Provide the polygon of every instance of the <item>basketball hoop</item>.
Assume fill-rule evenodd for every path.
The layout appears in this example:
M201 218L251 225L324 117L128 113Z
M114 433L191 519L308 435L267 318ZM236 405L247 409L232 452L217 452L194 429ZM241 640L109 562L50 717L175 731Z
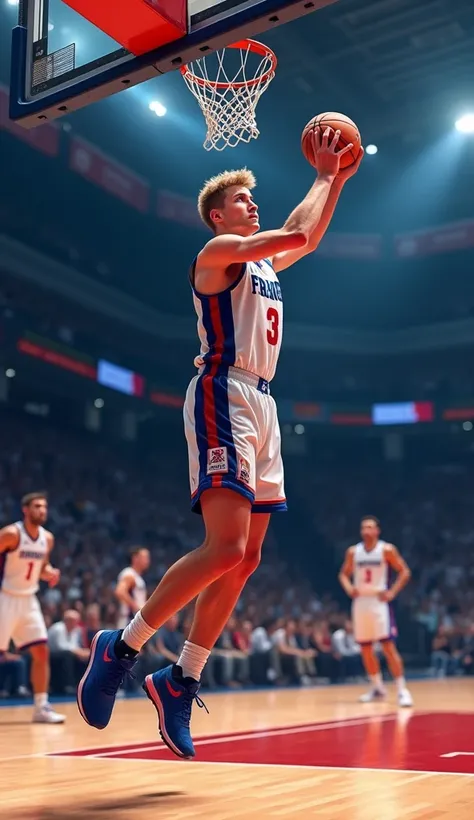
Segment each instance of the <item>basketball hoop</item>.
M182 66L180 70L189 89L197 100L205 118L207 131L204 147L207 150L215 149L220 151L227 147L234 147L241 142L247 143L259 136L256 120L256 109L259 99L274 77L278 59L270 48L254 40L242 40L193 62Z

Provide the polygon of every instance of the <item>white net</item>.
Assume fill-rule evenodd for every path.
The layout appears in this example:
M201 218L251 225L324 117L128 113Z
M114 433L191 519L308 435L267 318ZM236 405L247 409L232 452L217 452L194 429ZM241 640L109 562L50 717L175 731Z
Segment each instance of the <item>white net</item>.
M256 107L261 96L275 76L276 58L272 51L264 46L253 41L244 41L214 52L185 66L181 70L186 84L197 100L205 118L207 131L204 147L207 150L215 149L220 151L227 147L234 147L241 142L247 142L260 136L256 121Z

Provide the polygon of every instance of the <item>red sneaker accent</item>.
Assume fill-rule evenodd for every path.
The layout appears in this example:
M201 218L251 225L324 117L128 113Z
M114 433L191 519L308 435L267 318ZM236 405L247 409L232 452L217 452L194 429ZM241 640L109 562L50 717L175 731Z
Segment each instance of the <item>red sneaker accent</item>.
M166 679L166 686L168 690L168 691L173 697L177 698L181 696L183 692L173 689L168 679Z

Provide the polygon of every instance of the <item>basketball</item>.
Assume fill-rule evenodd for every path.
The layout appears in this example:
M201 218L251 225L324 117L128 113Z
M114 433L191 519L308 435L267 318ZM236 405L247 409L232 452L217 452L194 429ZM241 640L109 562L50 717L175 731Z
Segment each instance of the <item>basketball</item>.
M340 167L343 168L347 167L357 160L361 146L361 139L359 131L355 123L348 117L341 113L333 112L326 112L313 117L306 125L303 131L301 141L302 150L305 157L310 164L315 168L313 145L311 133L319 129L321 139L325 130L329 127L331 130L330 140L333 136L335 130L340 130L341 134L338 144L338 150L342 149L350 143L353 143L353 148L341 158Z

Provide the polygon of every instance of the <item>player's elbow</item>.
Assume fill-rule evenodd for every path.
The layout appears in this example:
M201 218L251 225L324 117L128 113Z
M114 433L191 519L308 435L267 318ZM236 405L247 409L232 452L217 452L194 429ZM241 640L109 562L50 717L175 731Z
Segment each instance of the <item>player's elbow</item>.
M310 234L303 230L293 230L286 233L285 241L287 244L287 250L296 250L305 247L309 243Z

